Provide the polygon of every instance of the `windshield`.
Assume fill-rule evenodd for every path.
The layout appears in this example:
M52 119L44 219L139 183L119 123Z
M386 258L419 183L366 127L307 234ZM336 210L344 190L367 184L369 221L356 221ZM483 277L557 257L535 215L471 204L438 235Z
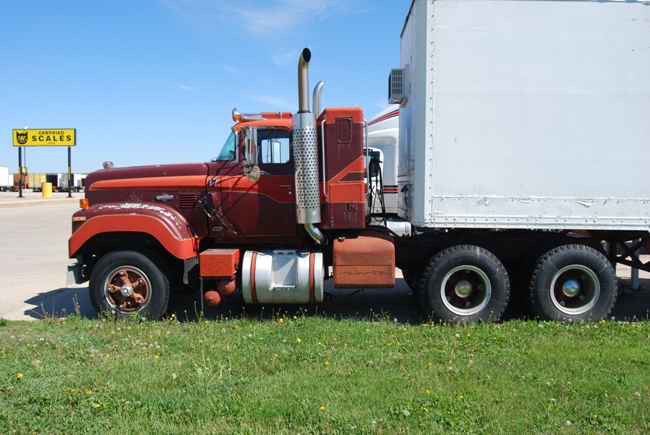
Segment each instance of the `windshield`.
M234 131L232 131L222 147L221 150L216 158L211 159L212 162L219 161L236 161L236 148L237 142L236 137L237 137Z

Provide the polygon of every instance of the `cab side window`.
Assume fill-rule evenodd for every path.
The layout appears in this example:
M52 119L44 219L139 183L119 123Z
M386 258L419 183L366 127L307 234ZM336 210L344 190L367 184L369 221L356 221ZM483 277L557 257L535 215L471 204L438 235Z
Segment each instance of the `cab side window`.
M258 130L258 163L263 164L287 164L291 159L290 134L288 131L276 130Z

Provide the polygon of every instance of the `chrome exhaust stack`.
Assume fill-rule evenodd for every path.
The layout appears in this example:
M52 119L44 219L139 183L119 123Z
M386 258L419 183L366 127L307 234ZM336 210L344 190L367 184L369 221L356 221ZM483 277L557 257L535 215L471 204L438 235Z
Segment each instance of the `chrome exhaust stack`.
M321 222L318 164L316 114L309 111L309 93L308 66L311 56L310 50L305 48L302 53L298 65L298 85L299 109L293 119L293 149L295 165L296 202L297 222L304 225L309 235L319 244L323 243L324 235L313 225Z
M321 111L320 105L321 107L321 98L322 92L324 85L324 81L319 81L314 88L312 99L312 111L317 119L320 115Z
M298 113L309 113L309 83L308 68L311 57L311 51L306 47L301 54L298 66L298 92L299 102Z

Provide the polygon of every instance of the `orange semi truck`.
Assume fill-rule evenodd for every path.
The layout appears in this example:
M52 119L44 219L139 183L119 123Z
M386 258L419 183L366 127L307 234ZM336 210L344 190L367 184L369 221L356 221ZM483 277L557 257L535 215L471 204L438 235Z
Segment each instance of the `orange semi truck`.
M649 166L647 147L650 124L638 117L650 109L648 82L617 74L615 58L625 56L625 74L648 73L649 57L629 49L625 31L616 45L602 43L603 32L615 29L614 22L635 26L647 11L641 2L416 0L411 4L402 35L400 67L390 71L389 101L399 104L399 152L383 152L399 162L379 162L396 169L397 179L384 188L377 184L377 164L368 175L369 151L382 145L376 134L367 148L364 116L360 107L320 109L321 82L315 87L312 108L309 103L308 67L312 53L305 48L298 62L298 112L233 113L234 126L217 157L208 162L101 170L87 175L82 209L73 214L69 256L77 262L68 268L71 282L88 282L91 301L98 312L125 318L135 313L149 319L160 318L167 311L170 292L186 287L200 291L206 305L216 305L238 290L248 304L322 302L324 281L331 279L333 288L393 288L398 267L426 313L438 320L450 322L498 321L515 291L528 301L536 317L571 322L597 320L608 315L617 297L616 262L650 271L637 252L650 244L650 204L648 184L633 176ZM397 195L396 215L378 217L372 194ZM618 167L629 169L607 178Z

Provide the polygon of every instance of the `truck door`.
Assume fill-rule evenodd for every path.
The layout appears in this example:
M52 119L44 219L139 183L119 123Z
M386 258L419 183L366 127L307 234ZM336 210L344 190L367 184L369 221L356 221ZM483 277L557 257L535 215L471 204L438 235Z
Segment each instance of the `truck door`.
M208 187L218 194L225 226L215 226L221 237L228 235L239 237L253 237L257 236L268 237L276 236L284 237L297 235L295 195L294 166L291 145L291 133L289 129L258 128L257 133L257 148L258 164L261 175L258 181L252 182L245 175L240 165L236 170L220 175L212 188L208 182ZM243 135L239 135L240 160L243 161ZM232 226L232 230L228 230L228 226Z

